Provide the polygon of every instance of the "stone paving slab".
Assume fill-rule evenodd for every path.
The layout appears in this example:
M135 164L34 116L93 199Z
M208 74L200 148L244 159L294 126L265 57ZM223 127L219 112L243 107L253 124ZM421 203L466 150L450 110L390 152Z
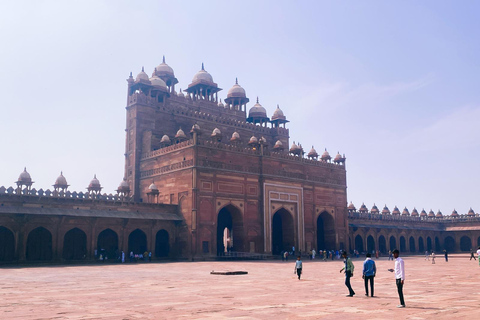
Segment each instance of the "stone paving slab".
M304 261L302 280L298 280L294 272L294 261L210 262L150 263L74 266L0 268L0 319L222 319L226 318L245 319L458 319L474 319L478 317L480 302L480 269L478 261L469 261L467 254L451 256L448 263L439 255L435 265L419 256L405 258L406 278L404 289L407 308L401 309L395 308L399 303L393 276L387 269L393 267L393 262L383 258L376 260L378 272L375 281L375 297L366 297L361 273L363 259L354 259L355 270L352 285L357 294L353 297L344 297L348 292L344 284L344 276L338 272L343 266L341 261ZM211 275L211 270L235 271L246 270L248 275L225 276Z

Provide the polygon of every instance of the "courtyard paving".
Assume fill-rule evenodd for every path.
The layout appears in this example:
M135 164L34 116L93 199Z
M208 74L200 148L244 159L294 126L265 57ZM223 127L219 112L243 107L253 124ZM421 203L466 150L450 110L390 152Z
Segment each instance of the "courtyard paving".
M189 262L118 264L70 266L0 268L0 319L222 319L226 318L247 319L458 319L474 319L478 317L480 301L480 269L478 261L469 260L468 254L451 255L448 263L439 255L434 265L420 256L405 257L406 278L404 290L407 308L395 308L399 303L393 274L386 270L394 265L384 257L377 260L377 275L375 279L375 297L366 297L361 272L363 259L354 259L355 270L352 285L357 294L353 297L346 297L347 290L344 284L344 275L339 273L344 264L340 261L314 261L304 260L304 272L300 282L294 274L294 262L270 261L244 262ZM220 271L248 271L248 275L210 275L211 270Z

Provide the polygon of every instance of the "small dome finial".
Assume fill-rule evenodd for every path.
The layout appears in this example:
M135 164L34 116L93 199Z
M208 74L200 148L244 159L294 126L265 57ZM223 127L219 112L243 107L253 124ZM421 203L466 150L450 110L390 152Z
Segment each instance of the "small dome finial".
M133 77L133 75L131 71L129 77Z
M257 98L256 103L259 103L259 99L257 95Z
M202 61L202 70L204 70L204 63Z
M142 72L144 72L144 66L142 66Z
M163 55L163 58L162 63L165 63L165 55Z
M236 83L238 86L238 78L236 76Z

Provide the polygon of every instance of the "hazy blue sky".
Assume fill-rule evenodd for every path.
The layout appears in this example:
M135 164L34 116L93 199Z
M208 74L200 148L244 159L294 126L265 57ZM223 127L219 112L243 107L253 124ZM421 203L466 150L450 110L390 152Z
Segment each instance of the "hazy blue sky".
M455 207L462 215L471 207L480 211L480 174L479 170L480 144L480 2L475 1L159 1L4 1L0 3L0 88L1 92L0 185L12 186L25 165L31 174L37 188L50 188L62 169L73 191L85 190L95 172L107 193L113 192L123 178L125 113L127 78L131 70L135 77L143 65L149 75L164 56L174 70L181 88L185 88L204 61L206 69L223 90L219 95L223 99L237 77L252 102L258 94L261 103L271 115L278 103L290 121L290 139L301 143L307 151L313 144L319 152L326 148L334 155L338 150L347 156L348 197L358 208L363 201L370 209L374 202L380 207L384 205L440 211L448 215Z

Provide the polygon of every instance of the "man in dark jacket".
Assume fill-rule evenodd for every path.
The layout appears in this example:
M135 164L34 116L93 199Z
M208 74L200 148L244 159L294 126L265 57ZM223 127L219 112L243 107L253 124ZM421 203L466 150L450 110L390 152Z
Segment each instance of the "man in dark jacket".
M372 298L374 295L374 279L376 272L376 267L375 263L371 258L371 254L367 252L366 256L366 260L364 261L363 268L363 275L362 277L364 280L366 296L368 296L368 281L370 281L371 295Z

